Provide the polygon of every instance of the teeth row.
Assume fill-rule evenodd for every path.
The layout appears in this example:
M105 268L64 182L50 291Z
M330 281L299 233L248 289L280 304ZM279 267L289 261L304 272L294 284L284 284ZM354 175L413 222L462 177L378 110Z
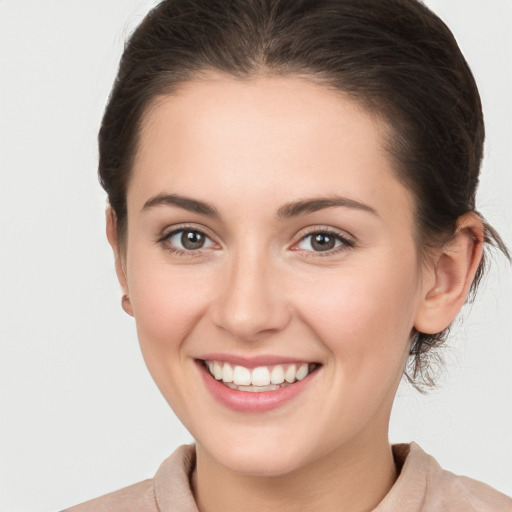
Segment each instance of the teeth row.
M269 367L265 366L257 367L251 370L242 366L231 366L228 362L208 361L206 363L210 372L215 378L227 384L231 383L237 386L264 386L277 385L285 383L290 384L303 379L309 374L310 370L308 362L300 365L292 364L284 366L280 365Z

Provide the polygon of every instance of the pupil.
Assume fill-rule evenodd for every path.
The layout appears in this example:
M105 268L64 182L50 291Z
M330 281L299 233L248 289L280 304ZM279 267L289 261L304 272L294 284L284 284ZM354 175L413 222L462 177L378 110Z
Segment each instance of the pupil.
M200 249L204 244L204 236L200 233L192 231L184 231L181 237L181 242L184 248L191 250Z
M312 238L312 245L315 250L320 251L326 251L334 248L335 244L335 238L328 235L319 233Z

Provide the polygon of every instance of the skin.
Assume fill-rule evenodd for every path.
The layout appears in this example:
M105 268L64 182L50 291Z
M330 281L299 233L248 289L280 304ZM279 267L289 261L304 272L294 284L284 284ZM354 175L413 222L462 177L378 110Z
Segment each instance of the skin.
M116 255L116 268L126 298L122 306L135 318L144 359L159 389L197 442L197 464L192 483L200 511L302 510L351 511L371 510L381 501L397 477L387 434L391 406L403 371L413 328L432 333L447 327L462 306L481 255L482 227L476 214L462 217L455 238L421 266L414 240L414 198L395 176L383 142L387 127L348 98L299 77L262 77L241 81L215 74L186 84L177 93L159 99L146 114L127 198L128 228L125 246L118 247L114 213L107 211L107 233ZM196 359L213 352L250 356L270 355L321 363L321 367L302 393L279 409L257 414L232 411L213 399L200 377ZM276 216L287 203L336 195L369 207L333 206L291 216ZM172 193L211 205L219 214L214 216L164 203L144 207L150 200ZM180 236L165 236L177 229L200 230L209 237L203 249L178 252ZM315 251L308 235L323 229L342 237L332 251Z

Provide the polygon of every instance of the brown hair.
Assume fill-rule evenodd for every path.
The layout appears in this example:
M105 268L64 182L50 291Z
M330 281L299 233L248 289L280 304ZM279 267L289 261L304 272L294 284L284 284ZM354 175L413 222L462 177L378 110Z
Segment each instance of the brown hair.
M174 92L182 84L208 71L221 72L244 80L260 74L305 75L322 84L349 95L386 121L391 130L387 146L398 178L409 188L416 200L416 239L421 255L427 248L441 245L453 235L457 219L468 211L475 211L475 198L483 150L484 128L481 104L474 78L451 32L439 18L417 0L164 0L148 14L127 42L99 133L99 176L116 216L121 241L126 233L126 194L143 116L156 97ZM415 332L411 344L412 367L411 378L432 384L425 355L434 347L442 343L446 335L445 331L434 335ZM485 242L498 247L508 256L507 248L492 227L485 223ZM482 259L470 295L474 294L486 264Z

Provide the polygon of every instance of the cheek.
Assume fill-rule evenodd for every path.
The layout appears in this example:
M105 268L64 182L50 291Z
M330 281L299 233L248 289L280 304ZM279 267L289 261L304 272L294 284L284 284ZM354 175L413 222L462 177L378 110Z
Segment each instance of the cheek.
M207 307L204 278L200 280L191 276L189 272L167 266L145 264L144 268L139 267L137 272L131 272L130 291L133 296L132 302L140 347L146 365L160 391L176 414L183 420L189 416L188 405L193 398L192 390L187 386L182 386L186 379L184 371L191 371L192 360L188 356L186 341L193 330L197 328Z
M192 273L187 266L179 267L174 267L157 262L152 263L142 258L133 258L132 267L129 271L129 286L139 339L145 358L152 357L159 357L178 350L182 343L199 321L204 311L207 307L206 291L209 280L196 269ZM144 264L137 265L140 260Z
M314 289L306 294L303 290L300 294L308 298L301 303L302 317L330 353L325 370L329 376L332 391L323 404L330 413L328 424L333 425L345 424L347 432L354 434L373 417L380 417L380 426L385 427L395 392L402 375L409 350L409 340L413 322L417 291L415 266L409 265L410 272L402 268L387 266L387 273L380 272L375 267L372 271L365 266L327 278L317 279ZM338 433L335 428L330 434L337 437Z
M301 309L303 316L337 359L343 360L344 365L352 365L355 370L364 365L375 364L384 371L385 363L402 361L404 351L407 347L413 324L418 292L415 260L407 261L401 260L401 265L389 263L371 267L366 265L335 271L316 280L314 286L310 286L307 293L299 291L296 297L307 297L307 300L302 299Z

